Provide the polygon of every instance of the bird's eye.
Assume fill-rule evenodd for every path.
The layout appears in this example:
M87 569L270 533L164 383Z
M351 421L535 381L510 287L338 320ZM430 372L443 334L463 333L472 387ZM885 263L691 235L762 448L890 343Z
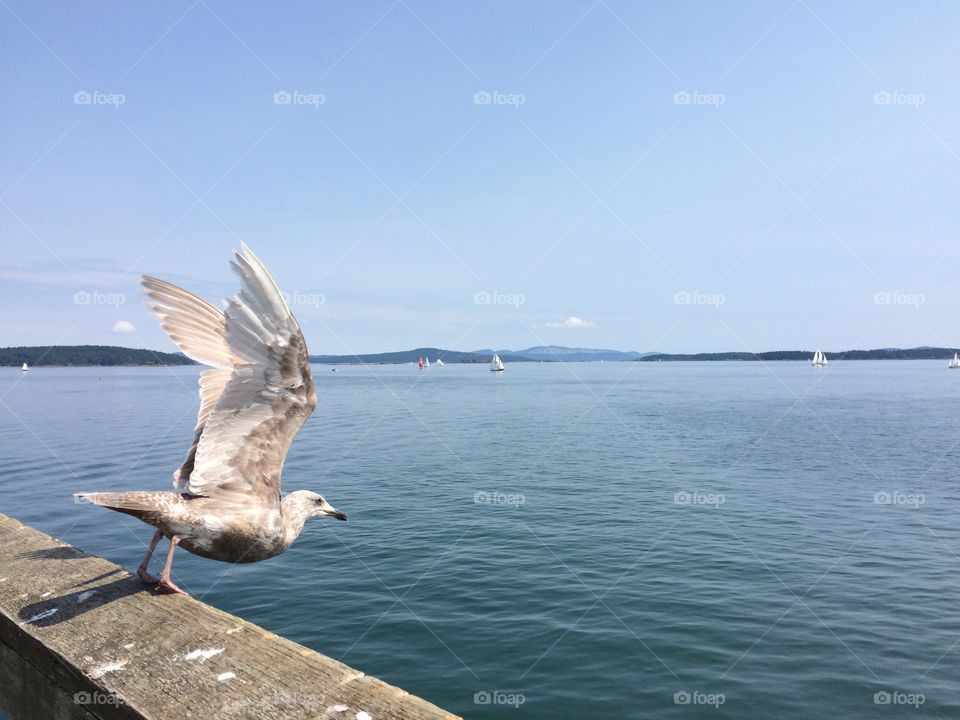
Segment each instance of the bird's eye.
M320 505L324 504L325 501L324 500L322 497L318 497L315 501L316 504Z

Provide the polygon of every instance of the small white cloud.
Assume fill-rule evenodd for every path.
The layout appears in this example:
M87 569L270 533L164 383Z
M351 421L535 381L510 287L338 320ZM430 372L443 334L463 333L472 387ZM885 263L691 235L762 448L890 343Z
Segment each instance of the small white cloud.
M562 322L549 322L544 324L544 327L549 328L564 328L574 329L591 328L595 327L595 324L582 318L575 316L571 316Z
M136 332L136 327L131 322L124 320L118 320L113 326L112 331L113 333L122 334L128 334Z

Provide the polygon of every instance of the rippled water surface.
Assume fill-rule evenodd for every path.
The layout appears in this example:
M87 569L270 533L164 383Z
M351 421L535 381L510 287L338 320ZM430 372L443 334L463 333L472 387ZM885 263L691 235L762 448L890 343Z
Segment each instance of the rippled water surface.
M321 404L294 444L285 467L285 489L316 489L349 514L350 522L315 521L287 554L263 563L233 567L178 552L174 579L199 598L471 718L587 718L960 717L960 373L939 362L837 362L821 371L802 363L674 363L512 364L500 375L479 366L451 365L419 372L413 366L314 368ZM75 490L166 489L190 442L197 404L195 367L181 368L71 368L0 371L0 453L4 474L1 510L95 554L135 568L152 531L134 519L70 500Z

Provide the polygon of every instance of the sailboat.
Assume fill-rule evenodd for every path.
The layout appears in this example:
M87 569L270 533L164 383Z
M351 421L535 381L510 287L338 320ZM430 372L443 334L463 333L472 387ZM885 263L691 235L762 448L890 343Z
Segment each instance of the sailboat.
M438 358L436 362L436 366L439 367L443 367L444 365L441 359Z
M424 365L425 368L429 368L430 367L429 358L428 356L425 360Z
M827 359L824 353L819 349L817 349L813 357L811 362L814 367L822 367L827 365Z
M490 370L494 372L504 371L504 365L498 354L495 353L492 359Z
M22 365L21 370L23 372L28 372L30 368L29 368L27 363L25 361Z
M424 365L423 358L422 355L419 359L418 366L419 369L423 369Z
M947 366L951 369L960 369L960 354L955 353L954 357Z

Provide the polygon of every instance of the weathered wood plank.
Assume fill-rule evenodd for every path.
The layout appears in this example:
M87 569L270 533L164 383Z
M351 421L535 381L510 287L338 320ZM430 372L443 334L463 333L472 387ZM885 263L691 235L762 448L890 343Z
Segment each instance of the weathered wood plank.
M128 718L175 720L181 718L337 718L352 720L365 711L375 720L455 718L434 705L257 626L188 597L154 593L119 566L65 544L0 513L0 707L17 719L82 720ZM205 658L196 651L220 651Z

